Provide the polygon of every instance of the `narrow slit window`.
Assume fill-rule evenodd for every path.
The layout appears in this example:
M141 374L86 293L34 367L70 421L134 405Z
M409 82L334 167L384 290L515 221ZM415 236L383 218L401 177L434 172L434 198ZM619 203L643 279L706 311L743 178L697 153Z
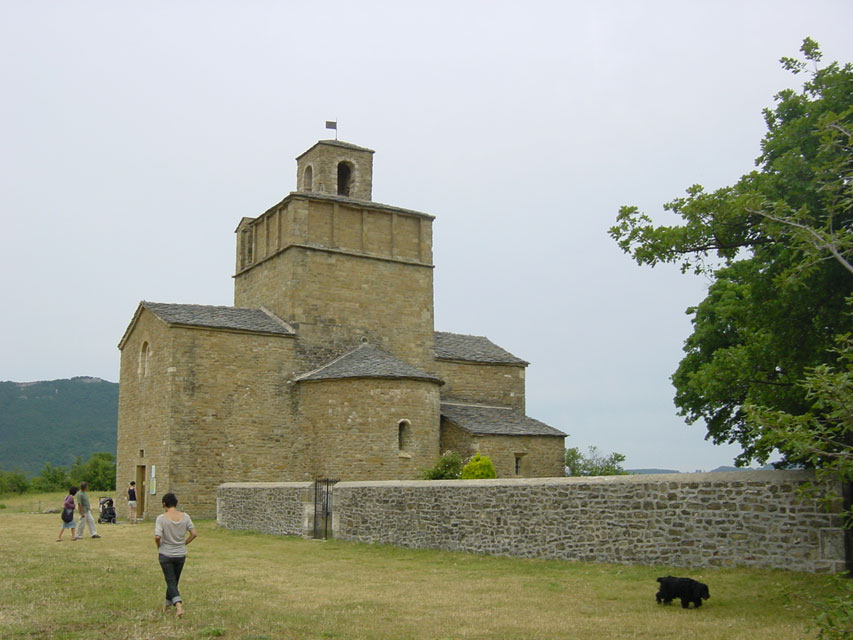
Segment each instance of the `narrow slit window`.
M411 424L409 420L403 419L398 422L398 447L399 451L406 451L410 448L411 442Z

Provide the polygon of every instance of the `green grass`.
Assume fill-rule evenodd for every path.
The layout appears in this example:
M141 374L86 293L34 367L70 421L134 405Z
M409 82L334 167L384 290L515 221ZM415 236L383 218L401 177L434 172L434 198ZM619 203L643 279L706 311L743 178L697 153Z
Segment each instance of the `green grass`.
M156 556L152 522L98 526L103 539L54 542L60 525L60 516L21 512L24 505L14 502L0 513L0 637L12 639L121 639L222 638L248 640L311 639L432 639L672 638L776 640L805 638L815 611L799 597L789 601L786 592L814 598L833 594L826 577L787 572L738 569L696 570L517 559L328 541L324 542L221 530L210 520L197 523L200 537L193 543L181 583L187 614L183 620L159 611L165 589ZM656 576L670 574L691 576L709 583L712 597L698 610L655 604Z
M63 490L63 492L31 494L33 493L17 494L5 494L0 497L0 505L3 505L0 512L33 513L40 513L47 509L60 509L68 492Z

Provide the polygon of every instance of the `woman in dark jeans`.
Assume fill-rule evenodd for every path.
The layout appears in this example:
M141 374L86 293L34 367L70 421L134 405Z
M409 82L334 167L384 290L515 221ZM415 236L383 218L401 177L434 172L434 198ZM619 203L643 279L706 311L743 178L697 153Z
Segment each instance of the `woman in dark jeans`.
M187 554L186 545L193 541L197 536L193 523L188 514L177 510L178 500L174 493L167 493L162 498L164 513L157 516L154 533L155 541L159 551L159 560L165 579L167 587L163 611L167 611L170 606L175 605L178 617L183 616L184 612L178 585Z

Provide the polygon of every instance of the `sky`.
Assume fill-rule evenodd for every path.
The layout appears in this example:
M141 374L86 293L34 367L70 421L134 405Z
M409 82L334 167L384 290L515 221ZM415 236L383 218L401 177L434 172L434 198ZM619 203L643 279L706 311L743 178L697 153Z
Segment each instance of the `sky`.
M118 382L119 341L140 301L233 305L234 230L241 217L255 217L296 188L296 156L334 133L323 128L326 120L338 120L338 139L375 149L373 200L434 215L435 329L484 336L532 364L527 369L527 414L569 433L566 446L625 454L624 467L707 470L732 463L740 448L707 443L703 424L688 426L676 412L671 381L692 325L684 310L702 300L709 282L671 267L638 267L607 234L621 205L636 205L663 225L678 221L661 207L696 183L712 189L731 184L753 167L765 129L761 112L781 89L798 87L802 79L780 69L779 57L797 55L804 36L820 42L826 60L853 61L853 3L847 0L646 2L502 1L362 2L185 1L56 3L11 1L0 3L0 211L3 241L0 256L0 380L29 381L91 376Z

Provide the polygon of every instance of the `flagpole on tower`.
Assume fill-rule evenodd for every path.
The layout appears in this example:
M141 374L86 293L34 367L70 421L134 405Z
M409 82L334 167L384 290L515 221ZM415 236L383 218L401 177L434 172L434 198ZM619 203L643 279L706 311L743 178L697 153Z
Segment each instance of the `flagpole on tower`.
M339 139L338 138L337 131L337 118L333 121L328 121L328 119L325 123L325 128L335 130L335 140Z

